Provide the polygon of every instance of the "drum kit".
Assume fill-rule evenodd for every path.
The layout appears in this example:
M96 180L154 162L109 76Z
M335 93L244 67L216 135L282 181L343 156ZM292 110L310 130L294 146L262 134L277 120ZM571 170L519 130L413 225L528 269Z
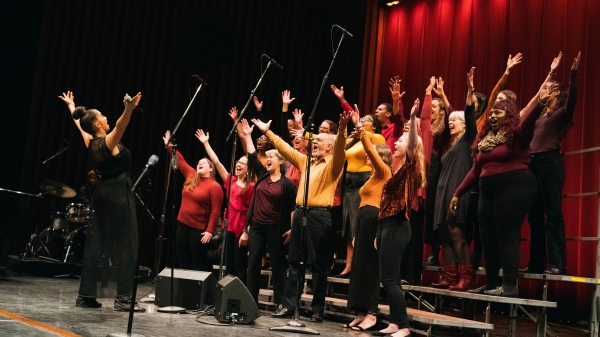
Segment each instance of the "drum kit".
M53 213L48 226L41 231L39 235L32 234L23 256L31 255L40 258L55 261L77 263L81 263L83 259L83 252L87 230L93 211L89 204L75 203L71 203L66 206L64 212L58 211ZM75 197L77 194L75 190L62 183L48 180L43 182L39 185L43 194L66 199Z

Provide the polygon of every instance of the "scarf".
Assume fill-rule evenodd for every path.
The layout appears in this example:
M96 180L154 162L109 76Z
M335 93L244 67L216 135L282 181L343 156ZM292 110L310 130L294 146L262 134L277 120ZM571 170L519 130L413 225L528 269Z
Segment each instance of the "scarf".
M506 131L503 130L499 131L494 135L493 131L490 130L486 136L479 142L478 147L479 152L488 152L492 151L494 147L505 143L507 139L506 135Z

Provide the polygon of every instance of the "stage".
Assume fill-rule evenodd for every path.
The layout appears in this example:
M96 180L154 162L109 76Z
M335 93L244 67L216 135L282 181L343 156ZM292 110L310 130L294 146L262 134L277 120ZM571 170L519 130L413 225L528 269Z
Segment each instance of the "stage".
M103 337L113 332L126 333L128 313L112 311L116 285L110 281L107 288L99 287L100 295L99 301L103 304L102 308L96 309L79 308L75 306L79 282L75 279L14 275L0 278L0 335L5 337L20 336L93 336ZM195 314L181 314L177 315L158 313L156 305L139 302L147 311L143 313L135 314L132 332L150 337L169 336L185 337L190 336L243 336L247 337L282 336L301 336L293 333L270 332L269 327L283 325L287 319L274 319L269 317L272 308L260 307L262 315L251 325L218 326L199 323ZM326 314L324 323L311 323L306 315L300 318L306 325L320 332L321 336L370 336L370 332L349 331L340 327L349 320L339 315ZM492 318L494 330L491 336L506 336L506 318L497 316ZM582 330L552 326L553 330L560 336L582 337L586 336ZM520 319L518 336L534 336L534 324ZM152 284L141 284L138 289L138 300L153 291ZM211 323L218 323L213 316L203 316L200 320ZM446 336L456 335L451 331L446 331L441 335Z

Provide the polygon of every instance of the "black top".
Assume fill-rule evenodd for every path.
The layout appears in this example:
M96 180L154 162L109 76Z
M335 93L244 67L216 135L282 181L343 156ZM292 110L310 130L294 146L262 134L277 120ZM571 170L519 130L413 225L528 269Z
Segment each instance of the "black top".
M279 181L281 185L282 197L280 204L280 232L285 232L291 228L291 220L290 213L294 211L295 207L295 201L297 190L295 186L290 179L289 179L282 174ZM248 154L248 161L250 166L259 178L255 185L254 196L247 213L247 222L249 225L252 221L254 209L254 204L259 184L265 179L270 177L270 175L266 169L259 160L255 151L254 153Z
M436 193L436 200L434 218L434 228L438 225L450 221L458 223L465 223L469 205L469 198L461 198L457 207L456 215L451 215L449 211L450 202L457 188L471 169L472 165L472 151L471 146L477 134L477 129L474 111L474 104L465 107L464 115L465 117L465 133L451 148L447 150L441 158L442 167Z
M119 149L119 153L117 156L113 156L111 152L105 144L105 137L101 137L90 140L88 149L91 163L95 171L102 176L101 180L107 180L115 178L124 173L128 174L130 169L132 160L130 151L125 146L120 143L118 145Z

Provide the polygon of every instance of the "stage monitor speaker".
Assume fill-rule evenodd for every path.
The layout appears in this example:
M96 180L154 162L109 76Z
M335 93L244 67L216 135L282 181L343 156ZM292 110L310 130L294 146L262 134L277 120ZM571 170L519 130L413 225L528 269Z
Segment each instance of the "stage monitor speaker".
M174 288L173 293L174 297L173 306L179 306L189 310L195 310L202 309L204 305L209 305L213 303L216 280L215 276L210 272L180 269L174 269ZM157 277L155 288L155 304L160 307L171 306L171 268L164 268Z
M229 275L223 278L217 284L214 296L214 307L215 305L214 315L217 320L222 323L229 323L234 322L237 324L249 324L260 316L258 307L245 285L236 277Z

